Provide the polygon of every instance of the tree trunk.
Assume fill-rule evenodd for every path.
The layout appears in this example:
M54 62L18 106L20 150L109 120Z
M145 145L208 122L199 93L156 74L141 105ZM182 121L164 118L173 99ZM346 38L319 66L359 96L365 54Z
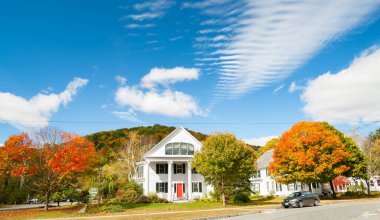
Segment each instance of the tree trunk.
M332 180L329 181L329 182L331 190L332 190L332 194L333 198L336 198L335 188L334 188Z
M225 197L225 193L224 190L225 192L224 185L224 181L221 182L222 186L221 188L222 200L224 208L226 205Z
M367 187L367 194L369 198L370 195L370 185L369 180L365 180Z
M312 191L312 184L310 183L308 184L309 190L311 193Z
M45 200L44 211L48 211L49 199L50 195L49 197L49 194L46 194L45 196Z
M60 200L58 198L57 203L58 208L60 205Z

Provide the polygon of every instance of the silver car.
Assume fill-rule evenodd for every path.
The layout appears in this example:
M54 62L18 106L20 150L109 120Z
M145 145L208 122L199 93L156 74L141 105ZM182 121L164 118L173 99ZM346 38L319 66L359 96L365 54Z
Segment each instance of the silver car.
M300 191L298 192L294 192L289 195L283 200L282 205L285 208L287 208L291 206L293 207L297 207L301 208L308 205L311 206L317 206L320 202L319 196L316 194L312 192L306 191Z

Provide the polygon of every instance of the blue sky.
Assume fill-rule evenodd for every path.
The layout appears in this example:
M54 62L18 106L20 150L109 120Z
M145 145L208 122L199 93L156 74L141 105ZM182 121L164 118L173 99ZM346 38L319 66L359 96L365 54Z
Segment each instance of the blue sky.
M248 142L258 144L256 138L276 136L290 128L293 123L303 120L326 120L345 132L358 127L361 133L366 134L379 126L380 116L380 19L380 1L269 1L238 1L226 0L180 1L168 0L146 1L15 1L1 1L0 17L0 143L4 142L9 135L43 126L52 126L83 135L98 131L160 123L176 126L180 125L201 132L229 131Z

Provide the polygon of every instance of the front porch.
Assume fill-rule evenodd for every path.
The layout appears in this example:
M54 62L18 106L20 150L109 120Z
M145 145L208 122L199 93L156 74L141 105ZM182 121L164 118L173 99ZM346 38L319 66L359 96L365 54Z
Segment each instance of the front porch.
M190 158L169 158L161 159L158 158L154 159L150 159L140 163L144 171L142 177L137 180L138 182L142 183L144 190L144 194L148 195L155 192L160 198L164 198L171 202L187 202L203 196L202 187L204 179L201 175L192 170L191 165Z

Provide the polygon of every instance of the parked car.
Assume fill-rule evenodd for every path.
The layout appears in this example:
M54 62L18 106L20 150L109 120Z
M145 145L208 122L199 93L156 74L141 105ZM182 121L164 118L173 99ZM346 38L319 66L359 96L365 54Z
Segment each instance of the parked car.
M327 188L322 188L322 195L326 197L332 197L333 194L331 189Z
M316 194L312 192L306 191L300 191L298 192L294 192L289 195L283 200L282 205L284 208L288 208L291 207L289 206L303 208L301 207L309 205L312 206L317 206L320 202L319 196Z
M28 203L31 204L35 204L39 203L39 202L37 198L33 198L29 200Z

